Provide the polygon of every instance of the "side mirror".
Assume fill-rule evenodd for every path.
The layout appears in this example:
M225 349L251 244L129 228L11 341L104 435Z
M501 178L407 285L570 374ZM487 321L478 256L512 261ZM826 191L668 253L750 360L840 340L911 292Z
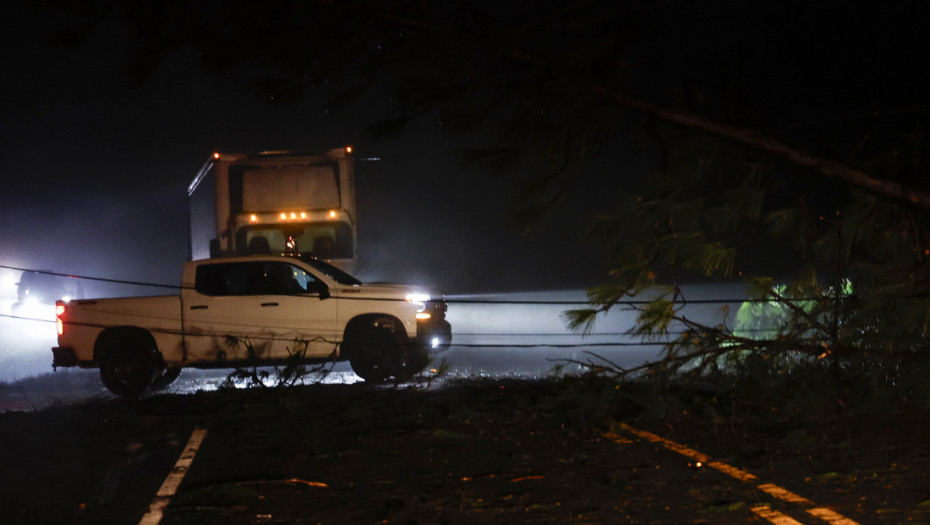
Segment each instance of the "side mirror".
M331 295L327 286L323 282L319 281L312 281L307 283L307 293L313 293L318 294L321 300L328 299Z

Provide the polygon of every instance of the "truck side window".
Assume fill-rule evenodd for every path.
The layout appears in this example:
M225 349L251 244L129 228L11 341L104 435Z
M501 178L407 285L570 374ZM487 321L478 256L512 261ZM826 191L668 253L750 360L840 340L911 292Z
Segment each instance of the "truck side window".
M225 295L225 287L222 281L220 272L216 271L216 265L201 265L196 268L195 286L195 290L200 293L206 295Z
M248 263L247 292L248 295L272 295L277 294L278 289L276 276L272 272L272 264L261 262L255 262L253 263Z
M195 289L200 293L213 296L270 295L294 295L308 293L308 283L319 281L316 277L299 267L281 262L248 262L241 263L207 264L198 266L195 279Z
M242 295L247 292L246 263L233 263L231 264L205 264L197 267L195 279L195 290L200 293L213 296Z
M299 267L283 262L257 262L248 264L248 295L295 295L308 293L307 283L313 281L317 281L315 277Z
M313 275L301 268L291 265L287 265L291 276L292 286L296 285L296 293L308 293L309 290L319 291L319 286L311 286L311 283L319 283L319 280Z

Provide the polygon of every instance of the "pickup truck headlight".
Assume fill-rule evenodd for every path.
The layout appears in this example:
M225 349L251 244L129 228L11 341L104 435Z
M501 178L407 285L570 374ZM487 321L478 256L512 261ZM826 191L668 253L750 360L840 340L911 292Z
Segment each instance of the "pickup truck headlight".
M406 301L413 303L422 304L426 303L426 302L430 301L430 295L425 293L408 293L406 296Z
M417 306L416 319L419 320L425 320L430 319L431 315L430 313L426 311L426 303L431 300L429 294L423 293L410 293L406 295L406 301Z

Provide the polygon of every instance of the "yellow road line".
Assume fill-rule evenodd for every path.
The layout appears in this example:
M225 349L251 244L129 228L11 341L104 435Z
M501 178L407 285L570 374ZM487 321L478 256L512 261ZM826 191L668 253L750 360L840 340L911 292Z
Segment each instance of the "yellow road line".
M724 463L717 461L712 461L707 463L707 465L732 477L744 482L749 483L756 481L758 478L752 474Z
M685 446L645 431L642 431L621 423L621 428L638 436L653 442L659 443L672 450L692 459L705 463L709 462L709 457Z
M796 503L804 505L813 505L813 502L777 485L768 483L770 484L761 484L757 485L757 488L771 495L776 498L787 502Z
M806 509L808 513L823 520L832 525L858 525L856 522L845 517L828 508L819 507L817 508Z
M149 510L140 520L139 525L157 525L163 517L163 512L170 500L175 494L180 484L187 472L193 460L207 433L207 429L197 428L192 434L186 446L171 472L170 472L157 492L155 498L150 505Z
M733 478L748 484L755 484L756 488L779 500L807 507L814 507L814 502L775 484L769 483L756 483L759 479L754 475L725 463L718 461L711 461L708 456L685 446L652 433L632 427L624 423L620 423L620 428L629 433L651 442L660 444L666 448L694 460L699 461ZM860 525L855 521L847 518L829 508L821 507L805 508L807 513L832 525ZM800 523L795 520L773 510L766 505L752 507L753 512L777 525L782 525ZM612 432L603 435L621 444L620 436ZM780 521L774 521L759 513L769 513Z
M750 508L751 511L760 517L767 520L775 525L802 525L800 522L780 512L773 510L767 505L758 505Z

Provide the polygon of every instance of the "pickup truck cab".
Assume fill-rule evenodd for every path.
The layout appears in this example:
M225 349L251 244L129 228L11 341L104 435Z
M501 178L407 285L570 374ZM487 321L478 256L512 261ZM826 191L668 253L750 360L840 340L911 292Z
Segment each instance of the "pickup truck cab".
M451 341L451 327L445 319L446 303L432 300L424 289L401 285L363 283L345 272L313 257L296 257L267 255L198 260L185 263L180 295L57 301L58 346L53 348L53 367L99 367L104 385L118 395L134 397L175 380L183 367L210 368L280 364L298 354L304 363L348 359L354 371L366 381L381 381L389 377L407 379L428 364L428 350L447 347Z

